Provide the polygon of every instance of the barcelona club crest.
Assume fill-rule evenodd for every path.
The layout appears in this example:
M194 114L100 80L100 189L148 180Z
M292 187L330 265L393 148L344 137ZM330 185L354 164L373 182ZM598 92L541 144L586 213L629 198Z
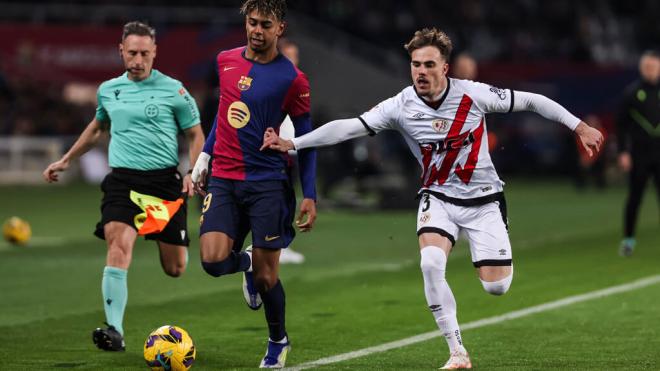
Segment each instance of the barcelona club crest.
M241 77L238 82L238 86L239 90L244 91L248 90L251 86L251 85L253 78L245 76L241 76Z

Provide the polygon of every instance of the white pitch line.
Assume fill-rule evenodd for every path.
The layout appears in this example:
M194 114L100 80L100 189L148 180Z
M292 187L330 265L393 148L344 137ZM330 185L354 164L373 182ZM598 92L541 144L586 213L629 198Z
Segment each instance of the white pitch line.
M468 330L495 324L541 312L559 308L578 303L638 289L660 283L660 275L654 275L625 284L614 286L599 290L577 295L503 314L466 323L460 326L462 330ZM302 370L349 360L395 349L436 338L443 335L437 330L399 340L355 351L324 358L294 366L286 369L292 371Z

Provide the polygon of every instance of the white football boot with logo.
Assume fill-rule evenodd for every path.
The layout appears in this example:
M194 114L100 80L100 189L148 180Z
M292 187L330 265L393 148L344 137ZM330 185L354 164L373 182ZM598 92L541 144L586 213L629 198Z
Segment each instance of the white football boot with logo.
M449 370L454 369L471 369L472 365L470 360L469 355L465 350L465 352L461 351L457 351L453 353L452 352L449 359L446 363L441 369Z

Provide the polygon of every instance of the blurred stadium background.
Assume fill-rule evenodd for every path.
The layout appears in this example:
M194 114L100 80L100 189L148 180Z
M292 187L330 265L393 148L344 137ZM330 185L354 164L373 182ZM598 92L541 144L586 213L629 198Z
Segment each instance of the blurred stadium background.
M436 26L448 32L454 43L454 56L466 51L478 61L478 80L502 87L542 93L605 131L608 140L595 171L604 175L604 184L581 166L574 139L569 131L534 114L489 115L491 154L502 179L507 180L514 255L518 265L512 291L502 301L488 296L479 288L464 245L460 245L448 275L459 304L459 322L474 320L659 273L660 241L655 198L647 195L640 219L639 252L626 261L616 255L621 229L625 176L616 167L614 117L622 89L637 78L637 60L643 49L660 47L660 2L653 0L514 0L412 1L290 0L287 37L300 47L301 67L312 83L312 117L315 125L360 114L410 83L408 57L402 46L421 27ZM46 186L40 175L46 165L62 155L93 116L97 84L123 72L117 48L124 22L144 19L157 28L158 55L154 67L184 82L196 99L208 131L217 106L217 83L212 63L219 50L244 45L243 20L238 11L241 1L198 0L194 2L102 0L98 1L0 1L0 220L16 214L31 222L35 237L27 250L0 242L0 331L12 339L0 345L0 369L105 368L140 369L142 339L153 328L176 320L199 342L198 369L245 368L258 363L264 341L261 314L244 313L238 277L214 281L201 272L195 239L188 274L173 282L162 275L153 249L136 248L127 316L127 354L117 358L94 351L87 334L102 321L99 284L105 251L90 233L96 221L101 194L96 185L107 171L104 145L92 151L63 178L67 187ZM296 248L308 256L305 265L282 269L289 301L291 332L295 333L292 365L433 330L432 317L425 311L414 228L418 166L396 133L386 133L319 150L320 217L316 232L296 239ZM474 364L496 369L660 369L659 289L655 287L553 313L509 327L464 333L466 344L475 344ZM445 361L444 342L438 341L344 364L347 369L433 369ZM198 212L190 211L191 234L196 229ZM220 302L213 297L217 290L232 293ZM44 345L46 334L57 338Z
M613 118L622 88L636 78L636 61L643 49L660 45L660 3L651 0L533 1L526 0L498 2L471 0L457 3L438 1L292 1L290 5L288 38L300 46L301 67L310 77L313 94L313 119L316 126L333 119L356 116L410 83L407 55L402 47L416 29L431 25L444 29L453 39L456 55L466 51L478 61L478 80L498 86L542 93L560 102L577 115L599 124L609 137L603 161L613 164ZM183 82L197 99L207 131L215 112L218 99L213 61L217 51L242 45L244 37L242 20L237 11L240 1L199 1L187 6L174 1L122 1L2 2L0 54L0 183L40 182L39 174L44 165L64 151L92 117L98 83L121 73L121 63L116 50L122 24L129 19L147 20L157 28L159 52L155 67ZM324 150L320 156L321 193L325 199L373 188L380 191L374 201L382 207L403 206L399 196L412 194L416 186L417 167L396 133L388 133L373 140L365 139ZM535 114L490 115L489 119L493 158L501 175L576 176L580 173L572 135L558 125L546 123ZM95 152L83 161L83 174L98 181L103 152Z

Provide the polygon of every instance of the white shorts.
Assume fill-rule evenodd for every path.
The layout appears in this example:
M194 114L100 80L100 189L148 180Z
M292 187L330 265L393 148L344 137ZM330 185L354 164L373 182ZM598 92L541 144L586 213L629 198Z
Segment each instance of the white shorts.
M510 266L512 261L511 245L509 239L506 222L505 208L502 201L495 201L475 206L459 206L439 199L428 193L423 193L420 201L417 219L417 232L418 236L424 233L437 233L449 239L454 246L461 232L466 236L469 242L472 261L475 267L488 266Z

